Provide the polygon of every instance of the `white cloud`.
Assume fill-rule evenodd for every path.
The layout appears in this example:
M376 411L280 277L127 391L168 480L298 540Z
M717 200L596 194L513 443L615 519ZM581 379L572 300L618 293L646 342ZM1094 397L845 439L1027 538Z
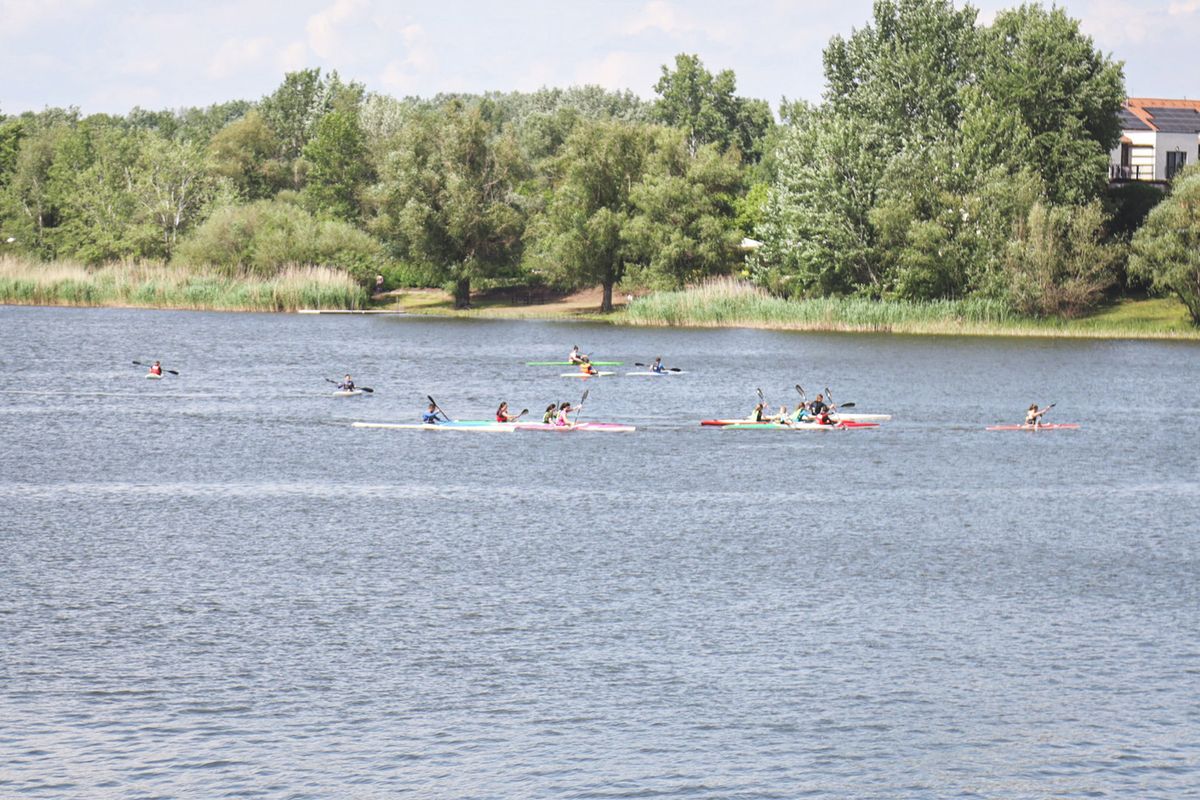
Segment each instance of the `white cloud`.
M644 96L657 79L659 72L659 59L626 51L612 51L600 59L585 63L577 72L576 81L581 84L596 84L609 89L618 90L631 89L635 92Z
M337 60L347 49L342 29L346 23L354 21L369 9L367 0L336 0L333 4L321 11L309 17L306 26L308 44L315 53L322 58L330 61Z
M0 36L22 33L31 28L44 23L65 19L85 11L94 5L94 0L0 0Z
M633 36L654 32L660 32L677 39L687 38L698 34L712 41L726 41L746 23L699 18L695 11L681 12L671 3L666 0L650 0L624 25L624 34Z
M210 60L206 73L211 77L221 79L230 77L250 66L256 65L267 55L272 43L269 37L256 37L248 39L231 39L224 42Z
M308 46L302 41L294 41L286 46L276 57L278 68L285 72L290 72L302 69L306 66L308 59Z
M386 63L380 77L381 82L386 86L403 93L411 93L421 88L419 82L420 78L432 70L436 62L435 51L423 27L414 24L403 27L399 33L405 48L405 57L398 59L393 59Z
M1086 12L1077 13L1082 30L1095 38L1098 43L1106 47L1113 47L1123 43L1142 43L1157 29L1156 18L1158 14L1139 3L1131 3L1124 0L1093 0L1088 6Z
M1168 10L1168 14L1172 16L1189 15L1200 11L1200 0L1177 0L1170 3Z

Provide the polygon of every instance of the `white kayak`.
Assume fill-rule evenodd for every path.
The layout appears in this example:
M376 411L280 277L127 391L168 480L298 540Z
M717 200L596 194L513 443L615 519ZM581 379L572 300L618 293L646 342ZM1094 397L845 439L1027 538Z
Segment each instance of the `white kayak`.
M149 373L145 375L145 379L155 380L159 380L163 378L162 374Z
M836 422L841 421L868 422L878 422L889 421L893 418L891 414L872 414L866 413L862 414L856 413L839 413L830 415L831 419Z
M516 427L522 430L568 432L576 431L587 432L632 432L636 430L635 426L616 423L592 422L573 423L564 425L530 422L532 423L516 423Z
M336 390L331 394L335 397L348 397L357 396L365 394L364 390L358 389L352 390Z
M561 377L577 378L585 378L607 376L615 375L615 373L611 371L598 371L598 372L591 374L579 372L571 373L565 373L561 374Z
M626 376L661 376L687 374L682 369L677 371L666 371L662 372L648 371L641 371L625 372Z
M351 427L360 428L367 428L411 430L465 431L470 432L512 432L518 429L515 423L489 423L483 422L459 423L455 422L433 423L391 423L353 422Z

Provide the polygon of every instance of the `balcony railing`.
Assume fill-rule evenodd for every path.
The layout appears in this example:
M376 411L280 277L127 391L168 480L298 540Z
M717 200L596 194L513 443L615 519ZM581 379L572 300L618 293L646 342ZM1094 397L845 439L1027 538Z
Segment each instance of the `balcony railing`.
M1129 166L1110 164L1110 182L1145 181L1150 182L1158 180L1160 182L1162 180L1155 178L1153 165L1131 165Z

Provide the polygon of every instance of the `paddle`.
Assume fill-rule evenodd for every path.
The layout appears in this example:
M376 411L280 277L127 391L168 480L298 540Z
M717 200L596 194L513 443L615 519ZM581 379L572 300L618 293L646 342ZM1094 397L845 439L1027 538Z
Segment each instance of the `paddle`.
M142 362L135 360L131 362L136 365L149 367L153 365L146 364ZM177 370L165 369L163 371L177 376L180 374Z
M590 390L585 389L581 397L579 404L576 408L576 415L574 421L570 424L577 425L581 412Z
M434 407L435 411L441 414L445 417L448 422L452 422L453 421L449 416L436 402L432 397L427 395L427 398L431 405Z
M856 406L856 402L848 402L840 404L835 404L830 390L827 386L825 390L830 406L833 408L835 413L837 409L846 408L852 408Z
M668 368L664 368L665 371L674 372L683 372L682 368L672 367ZM634 362L635 366L647 367L651 367L652 365L639 362Z
M361 386L356 386L355 388L364 392L369 393L373 393L374 389L369 387ZM331 383L335 385L340 385L340 382L326 378L324 380Z

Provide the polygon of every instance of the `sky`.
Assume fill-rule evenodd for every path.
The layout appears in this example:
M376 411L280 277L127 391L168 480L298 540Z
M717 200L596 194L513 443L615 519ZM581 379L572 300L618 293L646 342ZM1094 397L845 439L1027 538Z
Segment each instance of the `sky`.
M235 99L257 100L277 87L286 71L315 66L364 83L368 90L400 97L450 91L525 90L590 83L651 97L662 68L679 52L697 53L710 70L733 69L741 95L766 99L776 108L781 98L819 100L824 87L820 53L830 37L869 23L871 0L453 0L211 0L207 2L145 0L0 0L0 113L10 114L52 106L76 106L87 113L202 106ZM1200 99L1200 73L1194 61L1200 36L1200 0L1059 0L1101 50L1124 62L1129 95ZM983 23L1019 0L974 2Z

